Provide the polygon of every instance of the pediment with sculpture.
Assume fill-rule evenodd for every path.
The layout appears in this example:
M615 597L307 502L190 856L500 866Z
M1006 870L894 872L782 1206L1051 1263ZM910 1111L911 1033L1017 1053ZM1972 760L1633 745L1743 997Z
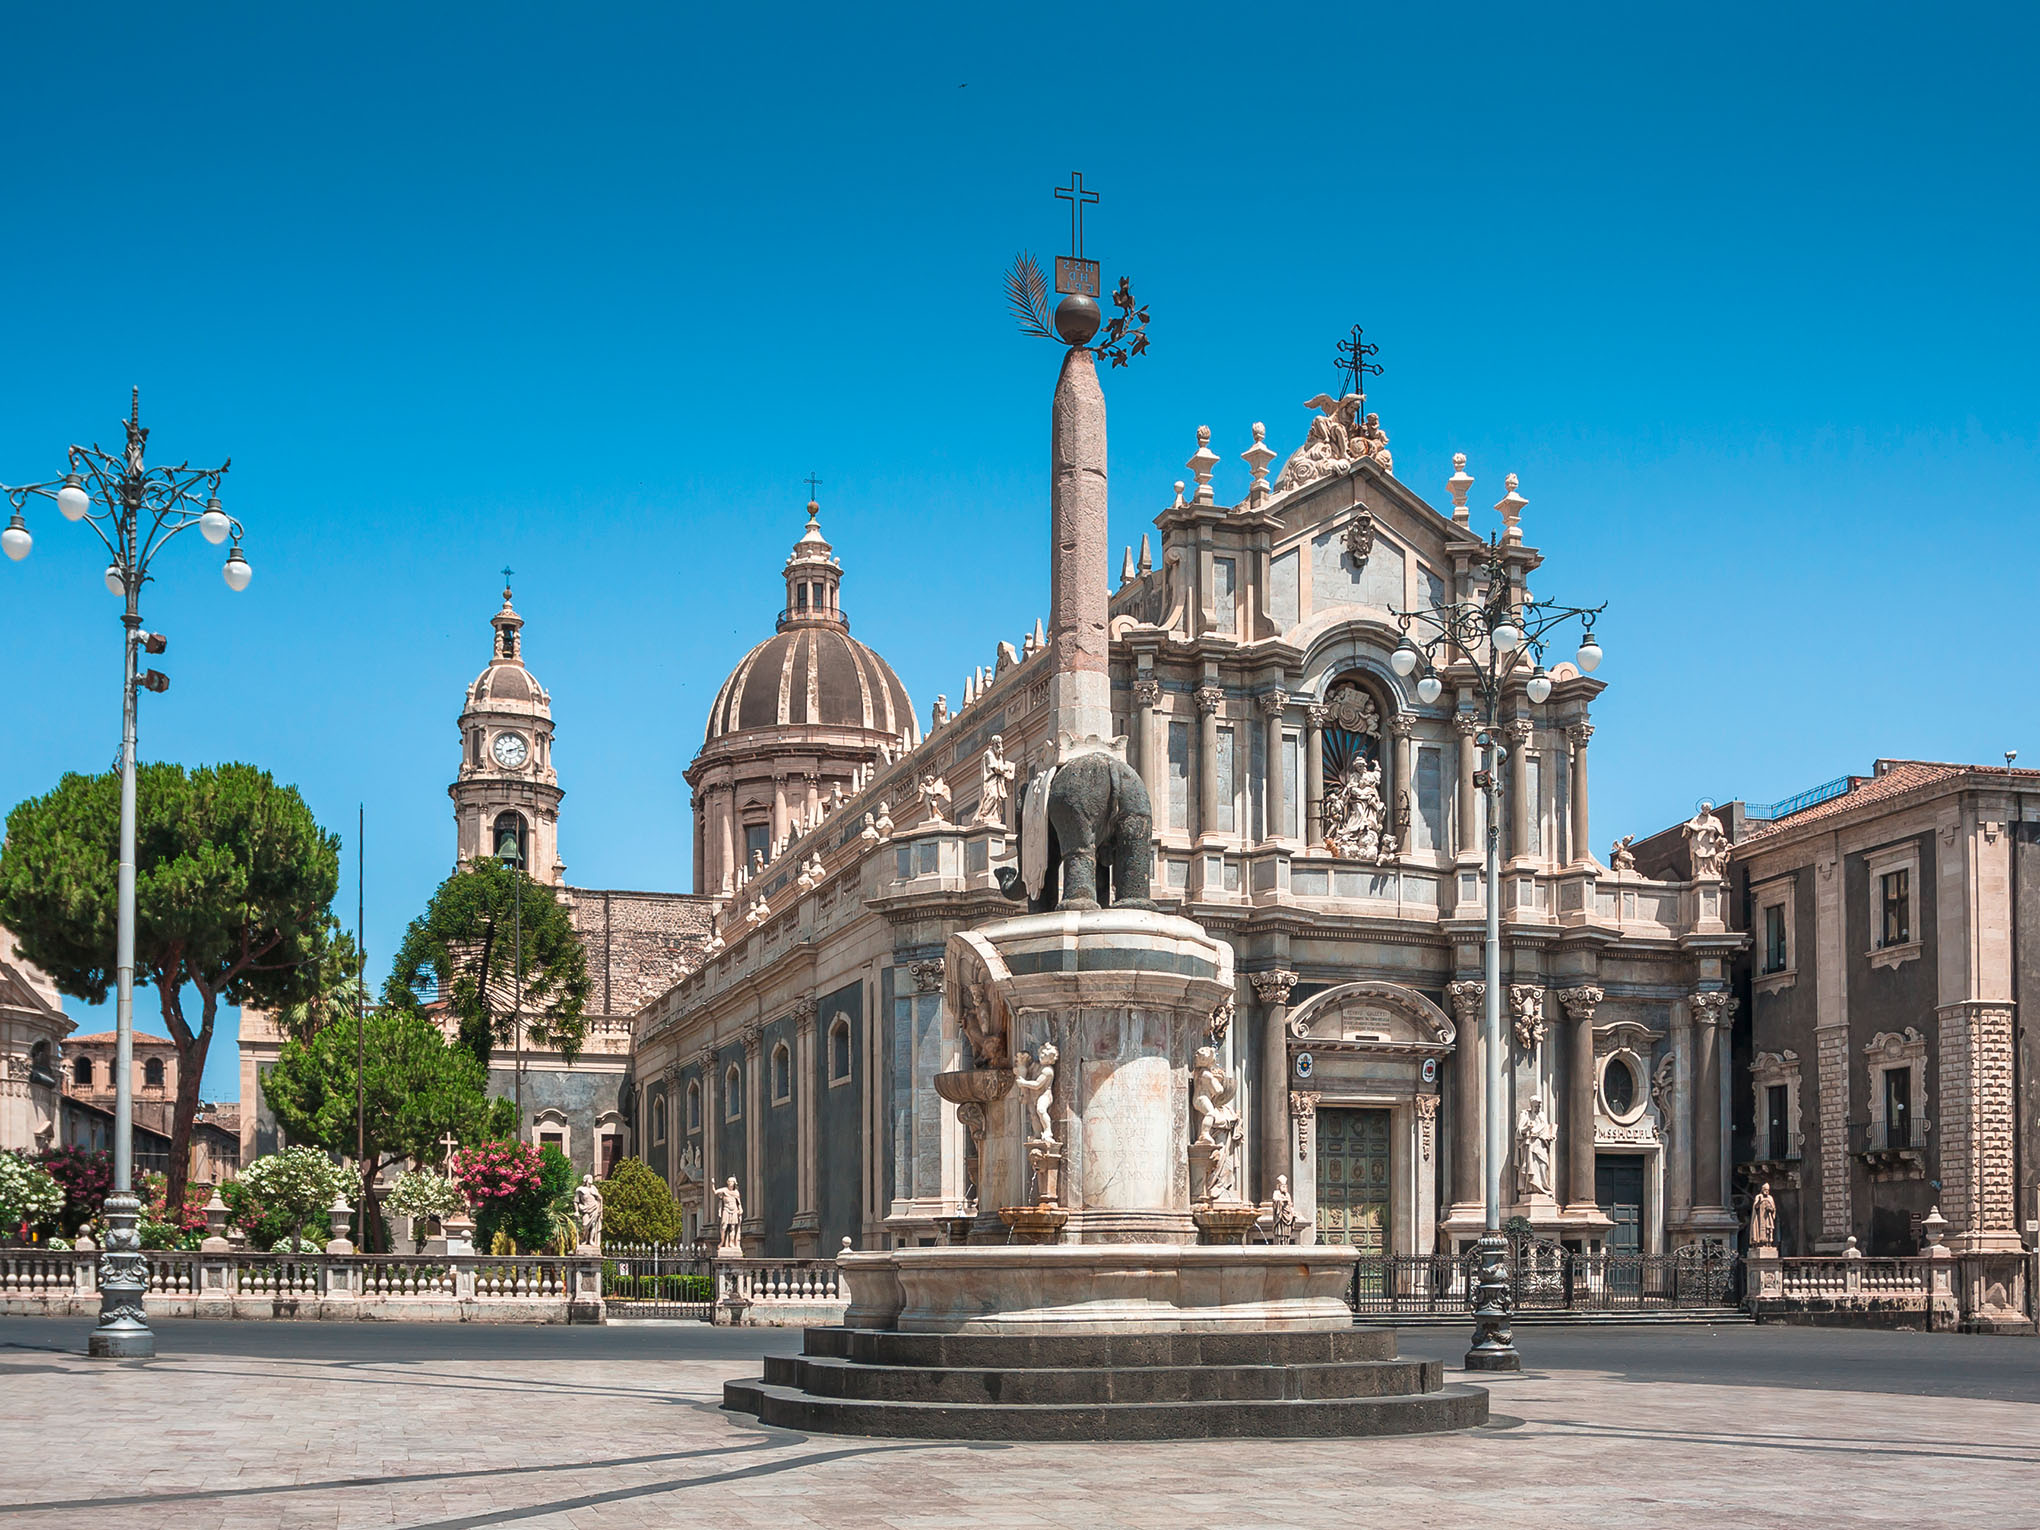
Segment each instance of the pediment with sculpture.
M1422 994L1404 985L1380 980L1364 980L1339 985L1306 998L1288 1013L1290 1038L1320 1047L1348 1047L1392 1055L1441 1056L1453 1052L1457 1029L1444 1011Z

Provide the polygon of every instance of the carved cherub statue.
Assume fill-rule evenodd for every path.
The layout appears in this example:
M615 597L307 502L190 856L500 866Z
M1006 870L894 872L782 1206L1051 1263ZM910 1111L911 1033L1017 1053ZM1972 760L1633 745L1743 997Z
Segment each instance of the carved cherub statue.
M1632 849L1634 834L1628 834L1620 837L1613 842L1610 853L1611 868L1617 872L1630 872L1635 870L1636 864Z
M1237 1080L1222 1067L1214 1047L1207 1045L1196 1048L1191 1066L1192 1105L1198 1122L1196 1142L1201 1145L1214 1145L1220 1136L1229 1137L1238 1120L1237 1112L1230 1107L1237 1091Z
M1044 1043L1039 1051L1038 1062L1030 1078L1027 1069L1038 1061L1033 1055L1023 1051L1017 1054L1015 1060L1015 1084L1023 1096L1024 1109L1032 1115L1036 1133L1029 1141L1053 1147L1055 1142L1051 1121L1055 1065L1059 1059L1058 1049L1051 1043Z
M952 793L945 779L935 772L922 775L919 784L919 790L929 823L942 823L947 822L952 800Z

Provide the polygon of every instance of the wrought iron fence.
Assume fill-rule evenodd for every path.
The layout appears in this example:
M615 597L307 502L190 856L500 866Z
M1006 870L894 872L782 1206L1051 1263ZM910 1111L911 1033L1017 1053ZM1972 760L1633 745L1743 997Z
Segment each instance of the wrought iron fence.
M613 1317L712 1320L715 1298L714 1266L709 1245L698 1242L667 1244L605 1244L603 1251L603 1295Z
M1740 1297L1740 1258L1734 1249L1718 1244L1695 1244L1667 1254L1616 1253L1582 1254L1546 1240L1520 1239L1511 1242L1508 1274L1512 1308L1520 1312L1604 1312L1707 1308L1733 1305ZM1407 1316L1469 1312L1478 1278L1478 1255L1472 1251L1460 1256L1362 1256L1350 1292L1356 1315Z

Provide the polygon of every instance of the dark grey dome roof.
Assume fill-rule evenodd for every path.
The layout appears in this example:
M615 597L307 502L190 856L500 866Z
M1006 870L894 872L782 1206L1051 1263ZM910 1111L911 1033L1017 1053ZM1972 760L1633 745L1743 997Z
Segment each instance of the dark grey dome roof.
M724 683L710 710L704 742L747 730L806 725L857 728L896 737L903 731L919 741L912 704L902 683L883 659L835 624L793 624L753 648Z

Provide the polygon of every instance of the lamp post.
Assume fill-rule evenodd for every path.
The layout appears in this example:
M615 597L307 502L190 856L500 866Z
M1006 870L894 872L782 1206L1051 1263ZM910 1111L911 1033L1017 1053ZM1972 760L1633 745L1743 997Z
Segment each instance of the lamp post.
M1501 1109L1505 1053L1502 1034L1499 887L1503 749L1499 740L1501 703L1515 689L1532 705L1542 705L1553 688L1542 662L1548 634L1577 617L1585 629L1576 661L1581 672L1593 671L1603 656L1592 626L1605 607L1573 608L1521 598L1507 556L1515 541L1507 542L1490 541L1485 563L1486 587L1477 599L1451 602L1426 611L1394 611L1405 636L1391 656L1391 668L1405 679L1422 669L1415 693L1427 705L1437 700L1447 682L1472 690L1480 704L1482 767L1474 779L1486 802L1483 1038L1486 1054L1484 1101L1484 1232L1477 1246L1480 1263L1473 1343L1463 1362L1469 1370L1512 1371L1522 1368L1511 1334L1506 1241L1500 1232L1501 1172L1506 1150L1506 1121ZM1502 509L1512 528L1522 503L1512 474Z
M30 498L50 498L67 520L89 524L111 555L104 579L110 592L124 598L124 665L120 827L117 905L114 1186L104 1205L107 1230L99 1267L101 1310L88 1346L91 1356L120 1359L151 1358L156 1347L143 1310L148 1274L136 1227L141 1206L133 1191L132 1060L136 874L137 690L167 691L168 677L153 669L138 673L140 653L164 653L168 640L143 630L138 600L155 556L173 537L195 526L212 545L233 538L222 576L232 591L245 590L253 572L241 549L242 524L222 510L217 492L230 462L213 469L144 466L147 429L139 424L139 388L134 389L124 451L118 455L73 444L68 450L69 470L61 480L0 489L12 508L10 523L0 534L0 552L15 562L27 557L33 543L22 513Z

